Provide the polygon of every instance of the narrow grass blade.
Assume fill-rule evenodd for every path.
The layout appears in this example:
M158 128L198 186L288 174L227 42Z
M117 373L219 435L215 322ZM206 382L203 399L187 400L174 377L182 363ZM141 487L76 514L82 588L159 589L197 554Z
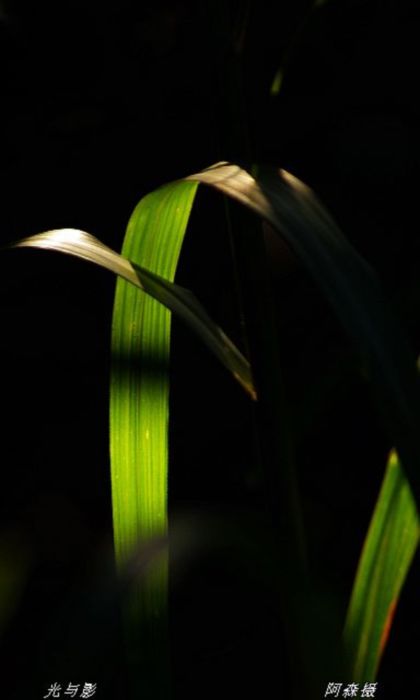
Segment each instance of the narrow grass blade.
M241 203L268 221L289 244L318 284L343 325L354 340L368 366L379 404L387 418L391 436L401 458L416 500L420 504L420 444L418 428L420 424L420 405L419 384L414 355L402 330L385 305L376 275L366 262L351 245L310 189L291 174L284 171L264 171L253 177L237 165L221 163L186 179L208 184Z
M148 294L173 312L199 336L209 349L232 374L253 399L257 399L248 361L221 329L210 317L191 291L173 283L126 259L102 243L92 235L76 229L61 229L49 231L23 239L14 244L14 247L29 247L46 249L69 254L97 264L113 272Z
M115 552L118 566L121 572L137 550L149 547L153 540L167 535L168 524L167 516L169 388L170 312L153 298L139 294L135 287L118 278L114 303L112 331L112 358L110 416L111 477ZM125 619L133 697L166 697L169 693L167 611L168 579L168 551L161 551L133 588L125 608ZM196 189L187 182L184 187L168 185L142 199L135 209L129 221L121 253L154 274L173 280Z
M407 575L419 541L420 533L420 525L416 505L397 454L394 450L390 456L382 485L363 548L354 584L344 630L344 638L349 660L352 680L356 682L369 682L375 679L383 651L385 647L401 590Z

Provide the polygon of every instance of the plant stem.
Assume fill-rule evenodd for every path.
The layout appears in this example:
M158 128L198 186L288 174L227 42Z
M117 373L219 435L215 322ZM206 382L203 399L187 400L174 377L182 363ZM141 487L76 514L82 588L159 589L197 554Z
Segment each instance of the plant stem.
M227 204L230 219L234 265L238 272L237 282L246 325L247 341L258 397L255 415L266 493L274 525L278 533L281 560L285 573L282 579L283 616L290 654L292 681L299 677L305 661L300 646L299 602L305 595L298 592L304 587L306 593L307 569L302 516L297 486L292 433L280 366L280 347L268 273L265 248L260 224L237 206ZM224 120L222 147L226 143L228 159L249 156L251 147L241 86L242 76L239 53L232 50L229 55L223 92L229 118ZM295 697L299 697L300 689L295 691Z
M232 244L235 269L239 271L237 283L246 326L247 340L258 398L255 414L266 494L279 544L279 553L283 575L280 583L283 621L289 653L288 666L290 677L291 694L294 700L304 700L322 693L326 665L333 674L340 664L333 634L329 629L318 631L319 614L313 583L309 576L301 503L298 488L291 417L287 402L281 370L281 347L271 285L261 224L239 207L227 203L232 229ZM230 50L223 88L225 103L221 145L226 147L228 159L250 159L251 141L247 125L245 101L242 89L241 53ZM317 649L322 646L321 655Z

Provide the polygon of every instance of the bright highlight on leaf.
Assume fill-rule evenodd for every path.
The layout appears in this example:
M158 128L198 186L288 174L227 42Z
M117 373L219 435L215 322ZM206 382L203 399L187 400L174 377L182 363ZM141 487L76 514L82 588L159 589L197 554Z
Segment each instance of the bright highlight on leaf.
M401 590L407 575L419 542L420 532L420 524L414 499L397 455L394 450L390 455L385 475L363 548L347 615L344 633L344 639L350 663L351 678L358 682L373 680L376 676L379 665L387 640Z

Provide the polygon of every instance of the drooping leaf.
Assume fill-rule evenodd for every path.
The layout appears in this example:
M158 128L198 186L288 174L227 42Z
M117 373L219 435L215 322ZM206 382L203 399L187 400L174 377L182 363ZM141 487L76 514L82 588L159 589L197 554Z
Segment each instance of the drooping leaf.
M416 501L420 504L420 441L418 427L420 423L420 403L419 380L415 363L415 356L401 328L385 304L379 282L375 273L349 242L311 190L289 172L269 170L257 173L254 177L237 165L220 163L186 179L210 185L244 205L268 221L287 242L317 283L342 324L352 338L368 366L373 386L388 423L390 434L401 458Z
M367 682L375 679L379 665L388 637L402 587L406 578L420 538L420 523L414 499L397 455L394 450L389 458L384 478L364 544L353 588L344 630L344 640L350 664L351 678L356 682Z
M257 398L253 384L249 362L220 328L209 316L203 307L191 291L173 283L118 254L89 233L74 229L60 229L45 232L23 239L12 245L16 247L30 247L66 253L97 264L113 272L148 294L174 313L196 333L210 350L231 373L253 399Z

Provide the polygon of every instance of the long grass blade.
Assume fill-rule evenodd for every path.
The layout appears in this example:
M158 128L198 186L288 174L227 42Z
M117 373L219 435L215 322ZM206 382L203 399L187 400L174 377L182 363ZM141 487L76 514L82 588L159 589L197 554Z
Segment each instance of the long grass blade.
M287 242L318 284L367 363L380 408L384 411L392 439L401 458L417 504L420 505L420 443L418 427L420 423L420 405L419 384L414 355L402 330L385 305L378 279L366 261L359 255L309 188L288 172L268 170L259 173L254 177L237 165L221 163L186 179L208 184L244 205L268 221Z
M117 562L121 572L137 550L149 547L155 538L166 537L168 528L167 511L169 389L170 312L153 298L139 294L135 287L118 278L113 309L110 420L111 471L114 537ZM154 560L138 582L134 582L132 594L125 609L126 632L130 657L133 697L167 697L169 693L168 639L167 630L168 552L165 548ZM173 280L186 228L197 188L183 182L184 186L168 185L148 195L139 202L129 221L121 253L154 274Z
M369 682L375 679L392 623L401 590L407 575L420 539L420 524L415 502L396 452L393 450L389 458L384 478L365 541L359 563L346 618L344 633L344 640L350 664L351 678L356 682Z
M23 239L12 245L16 247L30 247L66 253L97 264L111 271L140 289L162 304L190 327L243 387L252 398L256 400L256 393L253 383L249 362L220 328L210 317L192 292L151 272L118 254L89 233L75 229L60 229L45 232Z

